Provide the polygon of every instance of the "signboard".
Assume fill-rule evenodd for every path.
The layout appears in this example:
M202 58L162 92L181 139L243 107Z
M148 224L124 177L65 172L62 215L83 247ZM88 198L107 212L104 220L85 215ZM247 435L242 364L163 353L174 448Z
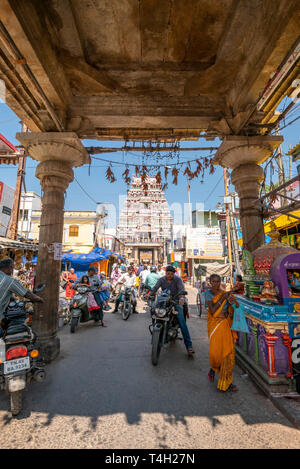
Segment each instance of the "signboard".
M0 204L2 200L2 198L4 184L3 182L0 182Z
M54 260L61 260L62 258L62 243L53 243L54 253Z
M223 249L221 236L221 232L219 227L207 228L209 227L202 227L198 228L187 228L186 251L186 258L203 259L223 259Z

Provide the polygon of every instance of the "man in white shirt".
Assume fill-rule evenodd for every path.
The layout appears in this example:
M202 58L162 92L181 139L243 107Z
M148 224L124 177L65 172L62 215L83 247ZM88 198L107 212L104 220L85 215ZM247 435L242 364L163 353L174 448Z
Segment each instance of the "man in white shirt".
M119 305L122 300L122 297L124 292L126 288L132 288L132 292L134 297L133 304L133 313L137 313L136 308L136 299L135 301L136 293L136 289L135 291L136 283L136 275L134 274L134 270L132 266L130 266L127 273L123 274L121 278L119 279L118 283L121 284L121 292L115 303L115 309L111 312L115 314L118 310Z
M145 265L144 270L140 272L139 279L140 277L140 281L139 296L141 296L143 292L146 280L146 279L150 273L150 272L147 265Z
M165 276L165 272L162 267L162 264L158 264L157 275L158 273L159 277L163 277Z

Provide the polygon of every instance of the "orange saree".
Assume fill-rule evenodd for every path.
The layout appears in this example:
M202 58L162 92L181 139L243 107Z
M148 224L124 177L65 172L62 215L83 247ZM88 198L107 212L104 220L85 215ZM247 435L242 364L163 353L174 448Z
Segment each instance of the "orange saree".
M233 310L232 306L229 306L228 311L228 317L218 317L224 307L226 300L224 301L217 311L213 314L208 310L207 324L208 328L209 346L209 359L210 365L213 371L220 374L217 387L219 390L226 391L232 383L233 379L233 370L235 359L234 339L237 338L237 333L231 330L233 319ZM222 292L213 297L211 301L214 304L219 301L224 292Z

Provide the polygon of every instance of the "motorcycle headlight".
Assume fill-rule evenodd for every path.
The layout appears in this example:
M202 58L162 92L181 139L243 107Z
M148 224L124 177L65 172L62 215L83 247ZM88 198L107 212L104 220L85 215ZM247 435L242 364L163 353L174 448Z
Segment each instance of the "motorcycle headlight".
M165 316L167 313L166 309L162 308L156 308L155 311L157 317L161 317L161 318Z

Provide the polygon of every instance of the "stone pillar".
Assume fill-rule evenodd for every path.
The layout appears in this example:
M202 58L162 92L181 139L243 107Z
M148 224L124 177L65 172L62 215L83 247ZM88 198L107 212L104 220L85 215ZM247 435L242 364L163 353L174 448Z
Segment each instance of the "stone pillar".
M64 198L66 189L74 177L72 167L81 165L89 162L89 156L76 135L72 133L21 133L16 135L32 158L41 162L36 168L36 175L40 180L43 191L42 204L42 212L40 222L38 259L36 281L36 285L43 283L47 286L41 294L44 300L44 304L36 304L33 320L33 328L37 334L42 358L48 363L56 358L60 350L60 342L57 336L58 322L59 281L61 270L61 261L55 254L54 247L62 243L63 237L64 215Z
M251 252L255 250L258 247L264 244L264 226L261 205L258 199L259 195L260 184L264 178L264 171L261 167L253 163L241 165L234 169L231 174L231 180L239 196L239 204L240 222L243 238L243 247Z
M232 169L231 180L235 187L240 199L240 221L243 239L243 247L252 252L264 243L264 230L262 214L260 202L258 201L260 184L264 178L264 174L263 170L259 165L268 159L284 139L280 136L256 136L252 137L234 136L226 136L220 146L214 159L214 163Z

